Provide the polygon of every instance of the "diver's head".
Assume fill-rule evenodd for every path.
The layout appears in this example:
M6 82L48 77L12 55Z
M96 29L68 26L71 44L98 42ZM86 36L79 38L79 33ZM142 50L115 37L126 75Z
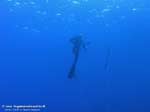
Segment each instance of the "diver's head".
M77 35L70 39L70 42L76 45L78 45L82 43L83 43L83 33L82 35L81 33Z

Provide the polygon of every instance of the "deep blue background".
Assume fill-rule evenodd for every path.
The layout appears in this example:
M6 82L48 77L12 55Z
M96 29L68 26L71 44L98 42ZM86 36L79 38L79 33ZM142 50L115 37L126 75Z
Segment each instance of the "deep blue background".
M124 112L150 112L150 63L150 2L147 0L107 0L109 1L90 0L87 2L83 0L77 0L81 3L73 4L72 0L68 1L62 0L58 0L46 2L46 0L36 1L34 0L35 4L30 2L32 0L14 0L10 1L2 0L0 2L0 104L46 104L47 106L45 112ZM87 51L82 50L77 67L77 77L72 80L67 79L68 72L73 60L72 49L71 43L69 41L70 38L81 33L91 43L88 47ZM109 61L109 65L107 70L104 69L108 49L111 49L111 53ZM20 4L15 5L17 1Z

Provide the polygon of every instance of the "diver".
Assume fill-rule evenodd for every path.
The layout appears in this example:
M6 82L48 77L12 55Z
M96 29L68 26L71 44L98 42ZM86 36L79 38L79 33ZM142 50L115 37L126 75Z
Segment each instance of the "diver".
M111 48L108 48L107 51L105 62L104 67L105 70L107 70L109 66L109 64L111 53Z
M72 51L74 56L74 60L69 72L68 77L70 79L74 78L75 76L76 67L78 60L81 48L82 48L86 49L87 47L87 42L86 44L82 36L83 35L77 35L79 36L76 36L70 39L71 44L72 42L73 47Z

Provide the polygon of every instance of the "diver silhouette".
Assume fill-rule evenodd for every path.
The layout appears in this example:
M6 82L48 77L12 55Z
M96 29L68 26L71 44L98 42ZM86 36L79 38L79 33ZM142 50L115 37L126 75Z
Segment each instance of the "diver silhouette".
M82 36L81 35L77 35L79 36L76 36L70 39L71 44L72 42L73 47L72 51L74 56L74 60L69 72L68 77L70 79L74 78L75 77L76 67L78 60L81 48L82 48L86 49L86 45L85 41L84 41Z
M108 47L107 50L106 58L105 61L104 68L106 71L110 69L109 67L111 54L112 50L111 52L111 47Z

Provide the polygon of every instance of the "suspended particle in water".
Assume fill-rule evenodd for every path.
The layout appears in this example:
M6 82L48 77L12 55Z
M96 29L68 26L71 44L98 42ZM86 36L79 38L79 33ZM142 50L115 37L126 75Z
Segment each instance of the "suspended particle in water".
M81 3L78 1L72 1L73 4L79 5Z

